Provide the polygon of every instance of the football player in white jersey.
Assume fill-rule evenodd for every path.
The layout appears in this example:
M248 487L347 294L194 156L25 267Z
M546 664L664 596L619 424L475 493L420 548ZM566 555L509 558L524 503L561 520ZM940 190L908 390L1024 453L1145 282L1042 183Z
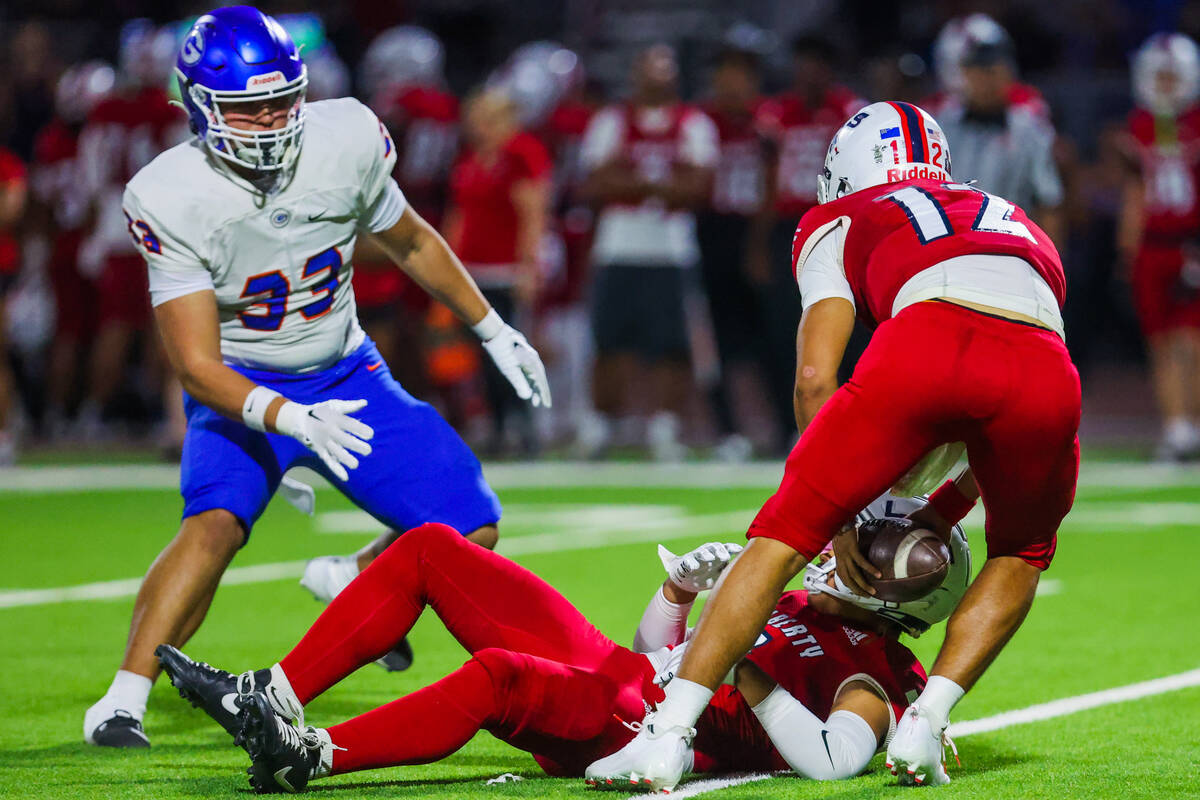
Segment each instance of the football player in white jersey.
M188 426L180 472L184 507L180 532L153 563L138 594L123 663L107 693L85 714L84 739L93 744L123 747L149 746L141 723L149 691L159 669L153 650L161 642L184 644L201 624L221 575L291 466L315 468L369 514L399 532L430 521L449 524L483 546L494 547L501 508L470 449L431 407L409 396L395 380L358 323L350 281L355 240L364 229L424 288L471 326L520 396L538 406L551 403L545 373L536 351L492 310L440 236L409 207L391 175L396 151L387 131L370 110L352 98L305 104L306 70L296 47L279 23L250 6L221 8L199 18L186 36L176 65L181 92L195 138L160 155L129 181L123 203L130 233L148 263L151 298L169 357L185 388Z

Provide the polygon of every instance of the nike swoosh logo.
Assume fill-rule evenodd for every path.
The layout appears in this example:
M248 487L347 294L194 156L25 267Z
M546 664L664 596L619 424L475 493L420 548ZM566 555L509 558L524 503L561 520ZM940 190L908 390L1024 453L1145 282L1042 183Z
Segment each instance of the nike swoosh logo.
M222 696L220 702L223 708L232 715L237 716L241 710L236 703L236 698L239 696L235 693L229 693Z
M287 776L293 768L290 766L286 766L274 772L274 778L279 785L284 788L290 793L296 793L297 790L293 787L287 779Z
M828 731L824 729L821 732L823 743L824 744L827 756L832 767L836 768L833 761L832 756L829 749L828 740L827 742Z
M308 221L313 222L325 221L334 222L346 222L353 218L353 215L327 215L329 210L325 210L308 216Z
M383 365L382 361L367 366L366 368L368 372L373 372Z

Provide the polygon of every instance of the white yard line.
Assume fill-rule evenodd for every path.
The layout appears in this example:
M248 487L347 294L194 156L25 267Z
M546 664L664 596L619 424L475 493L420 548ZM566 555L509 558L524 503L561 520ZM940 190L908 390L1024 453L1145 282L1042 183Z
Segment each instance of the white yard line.
M1194 669L1187 672L1039 704L979 719L952 724L948 730L949 735L960 737L994 731L1018 725L1051 719L1103 706L1134 700L1183 689L1200 686L1200 669Z
M983 718L952 724L946 733L953 737L960 738L1069 715L1094 708L1140 699L1183 689L1200 686L1200 668L1187 672L1039 704ZM669 794L669 798L688 798L751 782L764 780L773 777L775 773L756 773L747 775L701 780L684 784L679 790ZM630 800L663 796L659 794L642 793L630 796Z
M738 511L643 520L613 529L579 531L575 530L502 538L498 550L507 556L573 551L653 541L685 535L699 539L719 534L736 535L743 534L757 509L745 509ZM0 609L71 602L120 599L136 595L142 578L129 578L56 588L0 590ZM296 578L302 575L306 561L301 560L230 568L223 577L222 585L249 584Z
M548 461L528 464L496 464L484 466L485 476L496 489L553 487L702 488L776 488L782 475L782 461L766 461L737 465L706 463L667 465L648 463L602 463L563 461ZM178 467L169 465L82 465L74 466L18 467L0 470L0 492L52 493L144 489L176 489L178 485ZM1135 463L1093 462L1083 464L1078 485L1087 488L1155 488L1200 487L1200 468L1192 466L1167 466ZM319 487L326 485L309 470L296 470L299 478L316 480Z

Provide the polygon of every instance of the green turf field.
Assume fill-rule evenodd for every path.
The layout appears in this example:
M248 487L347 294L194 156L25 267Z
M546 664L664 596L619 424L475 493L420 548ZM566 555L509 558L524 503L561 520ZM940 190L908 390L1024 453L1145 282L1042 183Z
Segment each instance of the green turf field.
M4 525L0 616L0 796L29 798L153 798L246 796L245 757L208 719L182 701L164 680L153 690L147 720L152 750L114 753L82 744L81 714L105 689L119 661L137 580L69 592L45 591L138 577L176 527L180 502L162 469L115 482L156 488L81 489L94 483L91 472L33 474L0 473L0 518ZM1086 465L1077 505L1061 534L1058 555L1028 621L990 671L955 711L956 722L1200 669L1200 472L1165 472L1119 463ZM661 572L653 543L661 541L678 550L715 538L737 539L770 489L774 467L725 472L688 468L660 472L634 465L594 472L563 463L530 475L512 467L491 471L507 509L502 549L555 585L610 636L627 643ZM963 766L950 768L954 783L941 790L896 788L877 757L867 774L850 782L823 785L778 777L703 793L703 798L891 797L914 791L964 798L1200 798L1200 687L1191 687L959 738ZM235 671L269 665L287 651L321 609L294 581L304 558L353 550L372 536L373 527L335 492L318 492L318 515L310 520L276 500L233 566L276 565L233 572L233 585L222 586L203 629L185 649L189 654ZM325 797L601 798L578 781L543 779L529 756L481 734L466 749L439 764L339 777L314 786ZM467 657L428 613L410 636L418 659L410 671L396 675L368 666L310 705L308 721L328 725L431 682L461 664ZM940 627L912 645L927 664L940 641ZM523 782L487 786L486 780L508 771L522 776ZM968 528L980 562L983 538L977 521ZM13 491L13 487L55 483L55 491Z

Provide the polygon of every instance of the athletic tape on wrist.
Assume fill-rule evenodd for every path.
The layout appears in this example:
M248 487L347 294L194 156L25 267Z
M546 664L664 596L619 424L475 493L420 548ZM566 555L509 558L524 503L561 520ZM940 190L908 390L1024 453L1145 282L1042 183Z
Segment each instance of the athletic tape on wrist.
M267 387L259 385L254 387L247 395L242 410L242 417L245 424L253 430L261 432L266 430L264 417L267 410L274 399L283 395Z
M505 325L504 321L494 309L490 309L483 319L471 327L473 331L482 341L489 341L501 332Z
M970 511L974 506L974 501L963 495L953 480L948 480L929 497L929 504L942 518L952 525L960 522Z

